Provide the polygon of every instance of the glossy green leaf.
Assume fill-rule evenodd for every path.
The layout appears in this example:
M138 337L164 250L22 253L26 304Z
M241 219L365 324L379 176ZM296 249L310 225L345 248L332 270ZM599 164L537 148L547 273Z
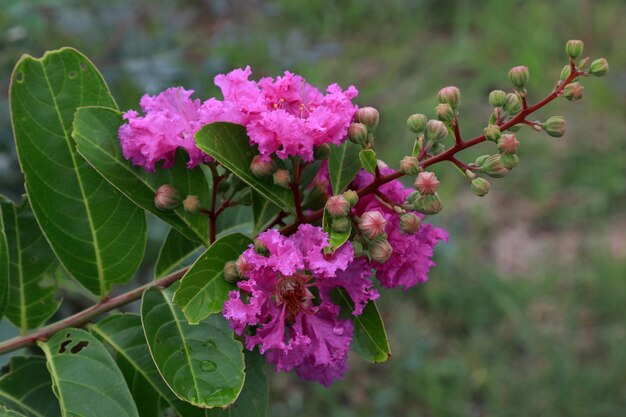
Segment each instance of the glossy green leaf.
M195 135L196 143L200 149L214 158L263 196L286 210L294 212L295 208L292 194L289 190L276 186L270 176L260 178L252 174L250 167L253 158L257 153L250 144L245 128L239 125L228 123L219 122L203 126Z
M359 156L362 165L365 170L374 175L376 170L377 164L377 157L375 151L371 149L365 149L360 151Z
M5 314L9 320L19 328L22 333L39 326L46 322L57 310L60 303L54 299L55 287L52 277L57 264L54 255L51 250L41 231L26 199L17 206L0 196L0 206L3 218L9 257L9 289L7 306Z
M84 286L96 295L104 296L114 284L127 282L137 269L143 256L146 238L145 214L110 185L76 152L75 145L70 136L75 109L81 106L96 105L117 108L102 77L90 61L79 52L71 48L63 48L56 51L48 52L39 60L25 54L16 65L11 79L10 100L13 127L21 168L25 176L25 185L33 211L48 241L64 267Z
M16 411L27 417L55 417L61 415L58 402L54 395L51 385L51 379L46 367L46 363L43 357L33 356L16 356L11 358L8 371L0 379L0 405Z
M8 300L9 286L9 260L8 245L4 228L4 224L2 211L0 208L0 320L5 312Z
M25 415L2 406L0 406L0 417L26 417Z
M322 219L323 230L329 235L329 246L324 249L327 252L331 253L340 247L349 239L351 232L352 226L350 222L346 230L340 232L333 229L332 224L332 216L324 209L323 220Z
M253 219L252 208L248 206L237 205L237 206L228 208L219 215L216 223L217 231L217 238L230 234L239 233L249 236L252 236L254 226Z
M253 192L252 197L252 206L254 218L254 224L253 235L257 235L260 231L264 230L281 210L282 209L258 193Z
M160 249L157 262L155 268L155 278L161 278L177 270L192 264L202 252L202 247L198 242L188 239L181 233L175 229L171 228L168 233Z
M179 399L167 385L159 373L153 361L147 345L139 314L116 314L108 317L94 325L90 326L90 330L99 338L114 349L116 353L116 361L125 377L139 410L140 416L149 415L144 403L150 403L150 407L157 405L160 397L181 416L190 417L198 417L207 415L205 409L201 409Z
M223 305L228 298L229 291L235 288L233 284L227 283L224 278L223 269L226 262L236 260L253 240L241 234L231 234L217 240L200 256L183 277L174 297L174 301L182 310L189 323L196 324L210 315L222 311Z
M244 357L241 343L234 339L234 335L222 315L214 315L196 325L189 325L180 309L173 303L166 292L157 288L151 288L145 292L142 299L141 312L142 323L152 357L163 379L179 398L197 406L210 408L228 406L235 401L242 389L244 380Z
M328 165L332 189L334 194L340 194L355 177L362 167L359 158L359 154L361 147L349 141L345 141L341 146L330 145L330 150L328 160Z
M354 331L353 340L351 346L352 350L364 359L370 362L378 363L387 361L391 356L391 352L389 347L387 334L381 317L377 307L374 301L370 301L364 309L362 314L356 317L351 314L354 304L347 292L340 287L338 290L333 292L333 299L339 305L349 309L349 313L345 314L346 317L352 317L354 324Z
M213 417L266 417L268 413L269 398L269 389L267 379L264 370L265 359L256 352L245 351L246 372L245 383L241 393L236 402L225 410L215 409L209 410L208 416Z
M204 207L208 206L210 198L208 185L201 169L186 169L186 158L182 150L177 153L175 166L169 169L158 169L153 173L149 173L124 158L119 143L117 132L123 121L122 116L117 110L100 107L79 108L75 115L73 137L76 142L78 151L99 173L137 205L153 214L181 232L188 238L204 244L208 243L208 220L206 216L186 212L182 206L170 211L160 211L154 204L154 196L157 189L164 184L171 184L180 192L181 196L197 195Z
M138 411L121 372L104 346L92 335L82 329L66 329L54 335L48 342L37 342L46 355L48 369L52 378L53 389L59 400L63 416L94 416L138 417Z

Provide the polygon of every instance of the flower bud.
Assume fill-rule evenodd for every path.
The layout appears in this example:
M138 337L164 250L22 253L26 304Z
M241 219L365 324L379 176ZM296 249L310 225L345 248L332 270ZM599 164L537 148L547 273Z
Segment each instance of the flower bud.
M367 211L360 217L359 222L359 229L366 238L372 240L384 234L387 223L386 219L383 216L379 211Z
M407 234L414 234L419 228L421 220L418 216L413 213L405 213L400 216L400 227L401 231Z
M563 81L567 80L571 74L571 66L569 65L567 65L563 67L563 68L560 75L560 80Z
M519 142L513 134L503 134L497 143L497 148L501 154L516 154L519 144Z
M336 217L332 219L331 226L334 231L339 232L344 232L348 230L350 225L350 221L347 216L343 216L341 217Z
M487 180L483 178L478 177L471 181L471 191L476 195L480 197L484 196L489 192L490 188L490 184Z
M238 199L238 203L244 206L250 206L252 203L252 193L250 189L251 188L245 188L239 195Z
M460 101L460 90L455 86L449 86L441 89L438 93L438 98L440 103L445 103L450 105L454 111L457 107Z
M445 103L440 103L442 104L437 105L435 111L437 118L442 121L451 121L453 120L455 116L455 112L449 104Z
M412 132L419 134L423 132L426 127L427 117L423 114L412 114L407 120L407 125Z
M589 72L593 75L598 77L603 76L607 74L609 70L609 66L607 60L604 58L601 58L594 60L591 64Z
M409 205L413 206L415 205L417 200L420 196L420 193L417 191L412 191L406 198L406 200Z
M524 89L525 86L529 78L529 69L525 66L516 66L509 71L508 75L509 79L516 88L520 89Z
M321 160L326 159L329 153L330 149L329 145L324 143L319 145L314 148L314 158L318 160Z
M223 270L223 275L226 282L234 284L235 283L239 280L239 276L236 264L234 261L229 261L225 263Z
M351 206L348 200L342 195L336 195L328 198L326 205L326 210L333 218L338 217L343 217L347 216L350 210Z
M180 194L176 188L169 184L163 184L156 190L154 198L154 203L156 207L160 210L164 211L171 210L179 206L181 202L181 198Z
M478 157L475 162L475 165L479 167L481 166L489 159L490 155L482 155Z
M480 171L492 177L496 178L500 178L506 176L508 172L508 170L504 165L501 160L501 154L496 154L488 157L479 167Z
M378 125L379 121L379 111L372 107L364 107L358 109L355 115L355 120L360 123L364 124L367 128L369 132L375 130Z
M435 194L431 194L421 195L416 199L413 206L416 210L425 214L431 215L439 213L443 209L443 205L439 196L436 192Z
M259 255L263 256L267 256L269 255L269 251L265 244L259 239L254 239L253 243L254 245L254 251Z
M257 177L262 177L270 175L275 169L275 164L273 160L264 160L260 155L256 155L253 159L250 166L251 172Z
M490 141L495 142L497 142L501 135L500 127L497 125L490 124L487 128L484 129L485 138Z
M580 100L583 96L584 91L584 87L578 82L573 83L569 84L564 88L563 92L563 96L570 101Z
M406 156L400 162L400 170L403 174L408 175L414 175L420 173L421 169L419 162L416 157Z
M291 180L289 171L285 169L278 169L273 175L273 180L274 184L280 187L285 188L289 188L289 184Z
M253 270L253 267L247 262L246 258L242 255L241 254L235 263L238 275L242 278L246 277L249 272Z
M573 59L575 59L582 54L584 47L584 43L580 40L569 40L566 44L566 52L569 57Z
M507 99L507 93L501 90L493 90L489 95L489 102L491 106L496 107L501 107L506 103Z
M415 187L420 193L424 195L429 194L434 194L439 186L440 183L436 176L434 172L420 172L417 177L415 183Z
M201 203L197 195L189 195L183 200L183 204L184 210L190 213L194 213L198 211L201 207Z
M577 69L580 71L585 71L587 70L589 65L590 59L589 57L585 57L579 61L577 65Z
M375 261L380 263L384 263L389 259L393 252L393 248L390 243L386 240L380 240L370 245L369 250L371 258Z
M507 100L503 107L504 111L509 114L512 115L519 113L522 109L522 101L519 95L514 93L509 93L507 96Z
M544 131L549 135L553 137L561 137L565 134L567 124L565 119L560 116L554 116L549 118L546 122L542 124Z
M348 137L350 141L356 144L363 145L367 142L368 133L366 124L361 123L352 123L348 130Z
M436 144L432 145L429 151L430 154L433 155L437 155L443 153L446 149L445 145L441 143L434 143Z
M343 193L343 197L347 200L350 205L350 207L353 207L358 203L359 199L358 193L352 190L348 190Z
M442 139L446 137L449 133L447 128L444 123L438 120L431 119L427 122L426 129L426 136L427 140L432 140L437 141Z
M515 154L502 154L501 157L501 161L505 168L509 169L509 170L514 168L515 167L516 167L519 162L519 157Z

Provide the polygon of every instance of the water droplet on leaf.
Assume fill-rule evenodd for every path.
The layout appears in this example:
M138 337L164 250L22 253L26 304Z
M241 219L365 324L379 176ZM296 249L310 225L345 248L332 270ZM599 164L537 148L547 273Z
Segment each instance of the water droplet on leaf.
M200 363L200 369L204 371L214 371L216 368L216 364L212 361L209 360L205 360Z

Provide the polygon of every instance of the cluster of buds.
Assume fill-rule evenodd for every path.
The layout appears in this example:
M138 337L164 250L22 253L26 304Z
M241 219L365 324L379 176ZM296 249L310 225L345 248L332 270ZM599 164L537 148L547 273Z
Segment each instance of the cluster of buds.
M414 183L416 190L407 197L408 208L427 215L438 214L443 208L443 204L436 190L439 188L440 183L436 176L433 172L420 172L417 177Z
M363 107L358 110L355 115L355 122L350 125L348 129L348 137L351 142L360 145L364 148L370 148L373 146L374 138L374 132L378 125L380 116L378 110L372 107Z
M351 210L358 202L358 194L352 190L348 190L342 194L336 195L329 197L326 203L325 208L326 211L331 218L331 226L334 231L341 233L348 231L350 227L351 222L350 218Z
M183 200L179 191L175 187L170 184L162 184L156 191L154 197L154 204L156 208L162 211L168 211L176 209L182 205L185 211L191 213L195 213L199 211L201 207L201 203L199 197L196 195L188 195Z
M357 220L359 235L354 243L356 251L368 255L370 259L380 263L386 262L393 253L393 249L387 239L387 235L385 231L387 226L387 221L380 211L373 210L364 212Z

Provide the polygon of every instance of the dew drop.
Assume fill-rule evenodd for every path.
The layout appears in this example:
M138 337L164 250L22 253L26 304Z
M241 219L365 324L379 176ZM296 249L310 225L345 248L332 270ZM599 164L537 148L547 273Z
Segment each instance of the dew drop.
M73 79L77 77L77 72L75 71L71 71L68 73L68 77L71 79Z
M20 72L17 72L15 76L16 81L19 83L23 82L24 78L24 74L21 70Z
M206 348L211 349L216 348L216 344L215 342L211 340L207 340L203 345Z
M213 361L207 360L205 360L200 363L200 369L204 371L213 371L216 369L216 365Z
M333 333L336 335L340 336L344 334L345 331L343 327L335 326L333 329Z

